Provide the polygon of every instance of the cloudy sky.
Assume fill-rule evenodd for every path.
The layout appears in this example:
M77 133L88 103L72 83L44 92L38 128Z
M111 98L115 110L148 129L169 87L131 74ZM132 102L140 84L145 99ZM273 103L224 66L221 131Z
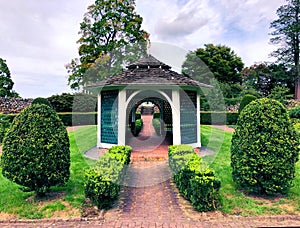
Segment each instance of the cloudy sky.
M77 56L78 45L77 45L79 26L88 5L92 4L94 0L0 0L0 57L6 60L15 84L14 89L24 98L46 97L64 92L72 92L67 84L67 72L64 66ZM137 12L144 18L143 28L151 34L151 41L175 45L185 50L194 50L208 43L229 45L241 58L247 67L255 62L264 61L273 61L267 57L275 47L269 44L269 25L276 17L276 9L286 1L282 0L271 1L267 0L136 0Z

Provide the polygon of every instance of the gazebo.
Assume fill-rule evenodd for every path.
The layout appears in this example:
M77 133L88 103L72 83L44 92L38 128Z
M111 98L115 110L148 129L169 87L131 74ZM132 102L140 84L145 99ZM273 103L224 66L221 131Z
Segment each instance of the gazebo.
M98 129L97 146L100 148L110 148L116 145L126 145L128 134L129 125L134 124L136 119L136 110L138 106L144 102L151 102L159 108L161 114L160 119L164 124L165 130L169 130L173 137L173 144L188 144L194 147L201 147L200 126L200 88L209 86L194 80L188 76L171 70L170 66L158 60L151 55L147 56L128 66L121 73L105 79L99 82L86 86L86 89L95 91L98 95Z

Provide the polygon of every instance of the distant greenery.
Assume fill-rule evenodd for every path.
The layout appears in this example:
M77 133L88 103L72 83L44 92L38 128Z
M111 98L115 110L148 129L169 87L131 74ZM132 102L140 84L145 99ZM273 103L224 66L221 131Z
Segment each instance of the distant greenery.
M248 94L244 96L240 104L238 111L238 113L242 113L241 112L248 104L252 102L252 101L257 99L258 98L253 95L249 94Z
M48 99L40 97L36 98L35 98L32 103L32 105L37 104L42 104L46 105L50 107L52 107L51 104Z

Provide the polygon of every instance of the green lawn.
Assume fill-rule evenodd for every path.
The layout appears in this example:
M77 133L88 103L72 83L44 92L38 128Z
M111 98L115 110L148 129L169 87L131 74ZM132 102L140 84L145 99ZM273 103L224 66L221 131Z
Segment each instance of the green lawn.
M84 199L83 183L84 179L84 169L96 162L83 157L83 153L90 148L96 145L96 127L92 126L88 126L79 129L69 134L71 146L71 174L69 183L64 187L55 187L51 189L52 193L59 192L66 194L56 199L46 199L42 201L34 201L33 193L23 193L17 186L0 175L0 217L8 217L7 214L13 215L17 218L25 218L29 219L48 218L58 216L75 217L80 215ZM300 214L300 161L297 165L297 176L295 180L295 185L286 197L265 199L261 198L248 196L237 190L231 176L230 155L231 133L225 133L224 131L206 126L202 126L202 143L210 149L219 152L214 155L210 155L204 158L214 168L222 183L220 191L220 196L222 203L221 211L228 214L233 214L247 216L285 214Z
M294 182L294 186L290 191L288 195L284 197L270 198L264 198L249 196L238 190L236 188L231 176L230 155L230 150L232 133L224 133L224 131L206 126L201 127L202 132L203 144L212 150L219 151L215 156L209 156L204 159L211 163L212 169L213 167L221 180L222 186L220 191L222 206L220 209L223 213L247 216L285 214L300 214L300 162L297 163L296 173L297 172ZM221 146L220 150L216 150ZM224 138L224 141L221 139Z

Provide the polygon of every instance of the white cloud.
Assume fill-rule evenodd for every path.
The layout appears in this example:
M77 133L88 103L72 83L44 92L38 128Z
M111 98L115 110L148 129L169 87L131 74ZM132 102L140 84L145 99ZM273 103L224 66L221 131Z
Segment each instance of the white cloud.
M68 90L67 81L67 72L64 66L73 58L77 56L78 44L77 45L79 26L88 5L92 4L94 0L83 1L79 0L53 0L49 1L29 0L12 0L8 1L0 0L1 4L0 13L0 57L6 59L15 83L15 90L25 97L45 96L63 92ZM275 48L268 44L269 38L269 23L276 18L276 9L286 1L282 0L271 1L266 0L168 0L136 0L137 12L144 18L143 28L150 33L152 42L161 42L173 44L181 47L186 50L193 50L202 46L206 43L223 44L232 47L248 66L257 61L268 60L268 54Z

